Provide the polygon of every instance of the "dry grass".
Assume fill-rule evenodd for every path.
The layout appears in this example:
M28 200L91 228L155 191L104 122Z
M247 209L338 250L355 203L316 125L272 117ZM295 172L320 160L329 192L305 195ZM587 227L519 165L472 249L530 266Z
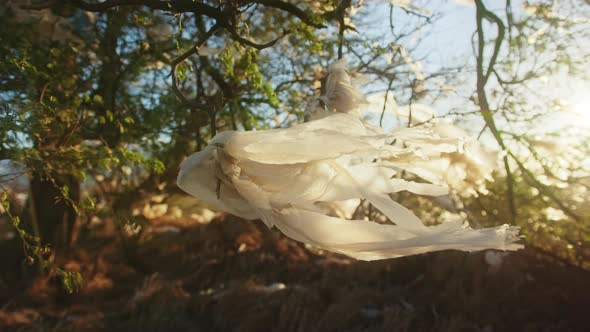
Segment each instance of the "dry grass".
M443 252L371 263L354 261L341 256L310 250L257 222L247 222L231 217L222 217L205 226L176 222L179 232L145 232L136 245L123 250L120 242L104 234L81 239L82 246L57 262L82 273L86 279L84 289L78 294L68 295L53 280L39 279L28 282L0 282L0 331L326 331L584 331L590 324L590 316L586 312L590 305L590 274L541 260L526 250L506 256L500 267L492 268L486 263L483 253ZM3 271L3 280L10 280L11 271ZM155 222L156 227L166 227L166 222Z

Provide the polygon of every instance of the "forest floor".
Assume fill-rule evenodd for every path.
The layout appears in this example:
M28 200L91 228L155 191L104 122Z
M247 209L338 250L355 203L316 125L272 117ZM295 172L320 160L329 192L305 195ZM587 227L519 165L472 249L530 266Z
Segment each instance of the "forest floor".
M54 262L84 276L84 286L78 293L67 294L56 280L41 277L30 281L11 280L11 271L0 271L0 331L486 331L586 331L590 323L590 273L538 258L529 250L522 250L505 256L489 254L449 251L374 262L363 262L309 248L265 227L261 222L249 222L224 215L207 224L197 224L181 219L155 223L134 243L112 235L112 231L96 231L86 238L67 256Z

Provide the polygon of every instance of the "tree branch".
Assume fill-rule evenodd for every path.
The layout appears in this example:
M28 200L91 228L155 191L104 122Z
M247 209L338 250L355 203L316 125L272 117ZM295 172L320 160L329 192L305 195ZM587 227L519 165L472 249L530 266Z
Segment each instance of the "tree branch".
M481 0L476 0L476 17L478 42L477 59L477 95L481 113L486 125L485 127L489 128L496 141L505 152L507 149L501 135L498 130L491 112L485 89L486 85L495 65L504 36L504 26L501 20L494 14L487 10ZM483 28L483 19L486 18L497 24L498 28L498 35L496 39L493 54L487 66L487 69L484 74L484 63L485 38ZM507 191L509 205L512 221L516 221L517 213L514 195L514 183L508 157L504 156L503 160L506 173Z
M314 22L313 18L309 14L302 10L294 4L278 0L256 0L251 2L261 4L267 7L271 7L276 8L289 13L295 16L308 25L313 26L319 28L325 27L319 22Z
M525 167L525 166L512 152L508 151L508 155L515 161L519 168L523 173L525 181L528 177L530 184L539 190L539 192L553 201L566 214L579 223L581 221L581 217L576 213L564 204L547 186L540 182L536 178L532 172Z
M230 28L226 28L226 29L230 34L232 38L233 39L244 45L252 47L257 49L260 50L273 46L280 40L290 33L288 30L284 31L282 35L266 43L262 44L258 44L250 40L240 36L234 29Z
M209 117L210 123L210 132L212 137L216 135L217 128L216 127L216 115L218 110L217 107L211 107L207 111L207 105L201 104L196 101L192 101L187 98L178 87L178 81L176 73L179 64L183 62L192 56L198 53L198 49L219 29L221 28L221 24L217 23L207 31L197 43L191 48L172 61L171 66L171 73L174 93L183 101L183 103L193 110L201 110L206 112Z
M121 6L144 6L155 9L180 13L181 12L191 12L207 16L219 20L223 20L223 16L221 10L213 6L191 0L177 0L173 1L157 0L108 0L97 3L89 3L83 0L68 0L72 5L83 10L94 12L102 12Z
M339 24L338 43L338 59L342 59L343 55L344 33L347 28L348 28L345 22L346 9L348 9L351 5L351 0L342 0L339 5L334 11L338 19Z
M198 53L198 49L221 27L217 24L216 24L204 35L202 39L197 42L194 46L182 54L171 62L171 73L172 79L173 89L175 93L183 102L183 103L192 108L201 108L205 105L199 104L195 101L192 101L187 98L178 87L177 70L178 66L187 59L192 56Z
M95 12L103 12L121 6L145 6L154 9L179 13L186 12L192 12L196 14L204 15L214 19L226 26L227 20L221 8L215 7L211 5L193 0L177 0L173 1L165 0L108 0L96 3L90 3L84 0L68 0L72 5L83 10ZM254 1L244 1L242 4L238 2L240 7L248 6L254 4L261 4L267 7L276 8L295 16L308 25L320 28L324 27L319 21L305 11L301 9L294 4L278 0L256 0ZM325 13L324 18L329 20L333 12Z

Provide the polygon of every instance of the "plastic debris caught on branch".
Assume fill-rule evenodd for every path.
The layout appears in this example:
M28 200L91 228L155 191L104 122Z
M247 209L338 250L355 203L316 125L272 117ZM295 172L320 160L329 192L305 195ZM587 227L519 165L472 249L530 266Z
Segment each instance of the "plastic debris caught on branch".
M269 227L276 227L288 237L327 250L344 254L362 260L373 260L405 256L433 251L452 249L471 251L488 249L515 250L523 247L518 244L518 228L507 225L483 229L473 229L460 222L450 221L434 226L425 226L413 212L391 199L389 194L404 191L420 195L438 196L447 194L448 190L443 183L451 178L465 183L465 188L470 188L481 178L488 176L491 171L476 142L462 135L462 131L449 125L438 127L434 125L404 128L389 132L366 123L360 117L356 109L366 100L353 85L341 61L330 67L326 93L310 104L317 109L313 113L315 120L288 128L246 132L228 131L218 133L207 147L191 156L182 164L178 179L178 187L218 209L246 219L260 219ZM364 198L378 209L395 224L379 224L366 220L349 220L326 215L321 204ZM393 176L403 171L410 172L431 183L409 181Z

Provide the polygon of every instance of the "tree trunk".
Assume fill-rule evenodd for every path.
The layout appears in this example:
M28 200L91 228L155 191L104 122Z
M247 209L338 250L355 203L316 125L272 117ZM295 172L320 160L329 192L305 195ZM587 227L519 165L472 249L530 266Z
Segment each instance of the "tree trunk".
M79 203L80 197L80 185L79 180L70 175L62 175L54 174L55 185L53 182L39 174L33 174L30 184L29 199L27 205L27 216L26 220L31 233L38 236L42 245L52 245L57 253L62 253L71 247L72 241L72 234L77 218L77 213L73 205ZM69 200L66 200L59 189L65 186L69 187Z

